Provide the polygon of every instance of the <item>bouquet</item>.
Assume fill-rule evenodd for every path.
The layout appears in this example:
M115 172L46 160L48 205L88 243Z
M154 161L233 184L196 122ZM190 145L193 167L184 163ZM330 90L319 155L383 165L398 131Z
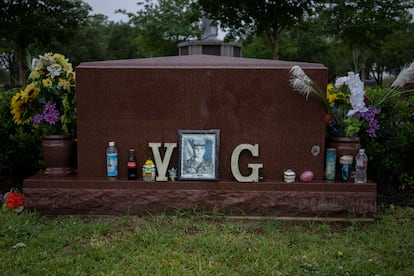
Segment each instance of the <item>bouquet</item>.
M14 95L11 101L11 112L13 115L13 121L18 125L33 124L35 130L40 131L41 135L64 134L70 134L75 131L76 113L75 75L72 66L62 54L47 53L38 57L33 60L31 70L26 87Z
M357 136L364 124L368 135L373 138L376 138L376 133L380 128L377 118L381 111L380 106L389 99L403 94L412 92L412 90L403 90L404 85L414 76L414 62L409 66L404 68L399 75L390 88L386 89L383 95L378 99L374 101L370 100L365 92L363 83L360 79L358 74L351 72L346 76L338 78L334 84L328 84L327 89L322 91L305 73L301 67L296 65L291 68L290 72L292 76L290 82L293 88L308 98L310 94L314 94L318 96L325 107L327 114L326 119L328 126L329 134L341 137L352 137Z

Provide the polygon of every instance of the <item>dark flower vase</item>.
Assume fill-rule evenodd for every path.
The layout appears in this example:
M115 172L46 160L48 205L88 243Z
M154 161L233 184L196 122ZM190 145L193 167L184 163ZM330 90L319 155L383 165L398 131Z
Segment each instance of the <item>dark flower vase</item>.
M340 157L345 155L349 155L353 156L354 161L353 162L351 171L352 171L351 175L351 179L353 177L355 169L355 158L359 151L360 147L360 138L358 137L331 137L328 144L328 148L335 148L336 150L336 168L335 179L337 180L341 180L341 173L339 161Z
M72 174L74 170L73 167L74 143L70 135L51 135L45 137L42 142L42 151L43 157L46 163L46 168L43 174L50 176L68 176Z

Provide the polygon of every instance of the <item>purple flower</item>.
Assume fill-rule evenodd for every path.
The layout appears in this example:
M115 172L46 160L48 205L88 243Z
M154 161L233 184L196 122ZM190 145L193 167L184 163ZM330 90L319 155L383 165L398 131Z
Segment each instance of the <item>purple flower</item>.
M44 120L48 123L52 125L53 125L60 120L60 115L59 111L55 110L50 110L49 112L45 113L44 114Z
M376 119L376 115L380 114L381 110L373 107L369 106L367 111L365 112L358 112L354 115L358 118L362 118L368 123L369 127L367 131L368 135L373 138L377 137L376 132L380 127L378 120Z
M44 114L45 113L56 110L56 103L49 101L45 104L44 110Z
M56 104L50 101L48 102L47 102L44 108L43 117L44 120L48 123L52 125L53 125L60 120L60 114L58 110L56 108Z
M33 119L33 124L36 125L40 123L43 119L43 115L41 114L36 114Z

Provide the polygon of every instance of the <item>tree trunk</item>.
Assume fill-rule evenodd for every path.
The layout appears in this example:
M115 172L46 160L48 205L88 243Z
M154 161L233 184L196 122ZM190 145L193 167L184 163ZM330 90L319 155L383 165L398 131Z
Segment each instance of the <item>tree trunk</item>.
M363 51L361 52L360 69L360 77L362 82L364 82L366 79L366 63L368 58L368 54L364 54L366 53Z
M275 39L272 51L272 59L274 60L278 60L279 58L279 38L275 38Z
M364 49L353 50L353 60L355 68L355 73L359 72L361 81L363 81L364 82L366 78L366 65L369 55L369 51Z
M19 75L19 83L23 88L26 84L27 78L26 70L27 72L26 59L26 52L24 47L22 47L18 50L19 54L17 60L18 61Z
M279 58L279 33L276 31L272 33L270 32L266 32L266 36L268 43L270 50L271 48L272 55L272 59L274 60L278 60Z

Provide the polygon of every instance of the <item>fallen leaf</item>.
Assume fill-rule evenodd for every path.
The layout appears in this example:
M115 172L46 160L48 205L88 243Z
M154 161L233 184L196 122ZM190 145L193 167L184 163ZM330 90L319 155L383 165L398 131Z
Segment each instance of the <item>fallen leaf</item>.
M26 247L25 243L18 243L11 248L15 249L23 247Z

